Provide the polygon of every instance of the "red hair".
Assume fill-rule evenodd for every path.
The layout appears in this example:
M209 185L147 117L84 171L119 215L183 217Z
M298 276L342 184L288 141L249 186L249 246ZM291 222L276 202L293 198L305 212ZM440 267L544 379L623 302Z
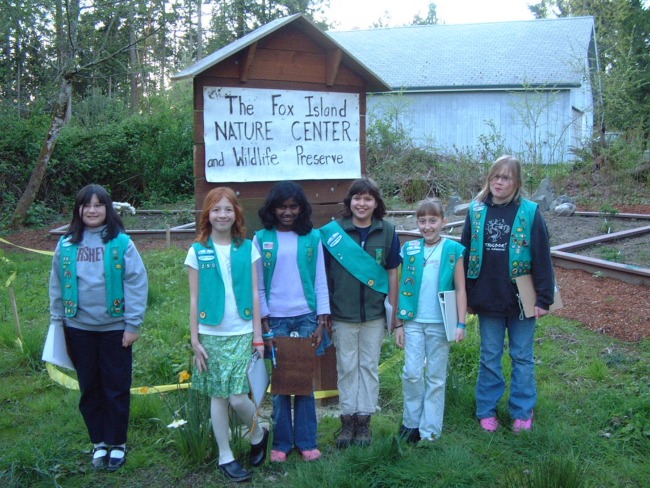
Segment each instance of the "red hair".
M235 221L231 229L231 235L238 247L246 237L246 231L244 213L242 208L234 191L227 187L218 187L211 190L205 197L202 211L199 223L199 233L196 240L206 246L212 231L212 226L210 222L209 215L212 208L220 202L222 198L226 197L233 206L235 213Z

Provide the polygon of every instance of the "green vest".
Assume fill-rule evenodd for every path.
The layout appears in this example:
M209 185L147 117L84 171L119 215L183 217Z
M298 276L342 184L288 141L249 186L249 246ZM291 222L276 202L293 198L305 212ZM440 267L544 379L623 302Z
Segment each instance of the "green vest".
M389 285L388 272L381 264L385 259L383 248L378 248L374 257L369 254L343 229L337 221L333 221L320 229L323 243L334 259L359 281L370 288L388 295Z
M206 246L198 242L193 244L197 259L199 279L198 310L198 318L202 325L218 326L223 319L225 307L225 287L218 260L217 254L210 237ZM253 312L252 277L251 248L252 244L251 240L245 240L238 248L233 241L230 248L231 268L233 291L240 317L245 320L252 320Z
M522 198L512 227L509 246L509 271L511 279L531 273L532 259L530 245L533 222L538 204ZM480 272L484 246L484 226L487 213L487 207L484 202L473 201L469 208L469 215L471 226L471 236L467 270L467 277L471 279L477 279Z
M124 263L124 257L130 238L127 234L120 233L117 237L105 244L104 253L104 270L107 306L108 313L114 317L124 316L124 292L123 287ZM75 317L78 307L77 260L78 245L70 242L70 236L62 236L59 241L60 257L60 266L64 312L66 317Z
M316 298L315 287L318 244L320 240L320 234L317 230L313 229L309 234L298 236L297 251L297 262L304 293L309 307L312 311L316 311ZM260 246L262 257L265 290L267 301L270 293L271 283L274 272L277 259L278 247L277 233L276 229L263 229L255 232Z
M397 317L406 320L412 320L416 318L424 264L424 238L407 242L404 246L402 271L398 305ZM438 283L438 292L454 290L454 272L456 264L463 257L464 247L460 244L452 240L446 239L441 250L440 267ZM438 301L438 296L430 298Z

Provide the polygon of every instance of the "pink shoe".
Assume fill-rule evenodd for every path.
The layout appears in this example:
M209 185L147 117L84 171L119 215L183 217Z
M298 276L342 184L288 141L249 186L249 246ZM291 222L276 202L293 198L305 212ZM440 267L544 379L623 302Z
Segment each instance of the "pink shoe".
M313 461L318 460L321 456L321 452L317 449L311 449L313 450L309 450L301 451L302 456L303 460L308 461Z
M519 433L523 431L528 431L532 430L533 422L533 415L531 412L531 416L528 420L515 419L512 429L514 433Z
M499 427L499 423L496 417L488 417L490 418L486 418L480 419L480 424L483 429L488 432L495 432Z
M287 459L287 454L281 451L273 450L272 449L270 458L271 462L284 463Z

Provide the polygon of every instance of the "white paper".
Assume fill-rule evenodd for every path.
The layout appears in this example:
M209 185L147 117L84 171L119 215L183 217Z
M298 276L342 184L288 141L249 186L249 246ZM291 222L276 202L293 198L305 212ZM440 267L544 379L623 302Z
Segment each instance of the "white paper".
M55 324L50 324L42 355L42 360L71 370L75 370L74 366L68 355L67 351L64 331L63 327Z
M444 323L447 338L449 342L454 342L456 338L456 333L458 318L456 298L456 294L454 290L441 292L438 293L439 301Z
M255 403L256 409L259 409L261 405L269 385L269 378L264 359L260 357L256 350L253 354L251 362L248 371L248 377L250 385L253 402Z
M393 308L389 301L387 295L384 302L386 318L386 327L389 334L392 330L392 326Z

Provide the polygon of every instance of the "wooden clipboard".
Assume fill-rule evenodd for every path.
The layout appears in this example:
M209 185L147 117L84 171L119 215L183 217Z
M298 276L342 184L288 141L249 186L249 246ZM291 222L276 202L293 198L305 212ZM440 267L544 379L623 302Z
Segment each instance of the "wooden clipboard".
M275 337L274 341L276 348L275 352L277 365L272 371L271 386L271 393L283 395L311 395L313 391L313 377L316 359L315 349L312 345L312 338L286 337Z
M535 313L534 311L536 300L536 294L531 274L520 276L514 279L518 290L518 296L520 301L526 318L534 317ZM549 312L551 312L563 308L563 302L557 285L555 285L554 296L554 302L549 308Z

